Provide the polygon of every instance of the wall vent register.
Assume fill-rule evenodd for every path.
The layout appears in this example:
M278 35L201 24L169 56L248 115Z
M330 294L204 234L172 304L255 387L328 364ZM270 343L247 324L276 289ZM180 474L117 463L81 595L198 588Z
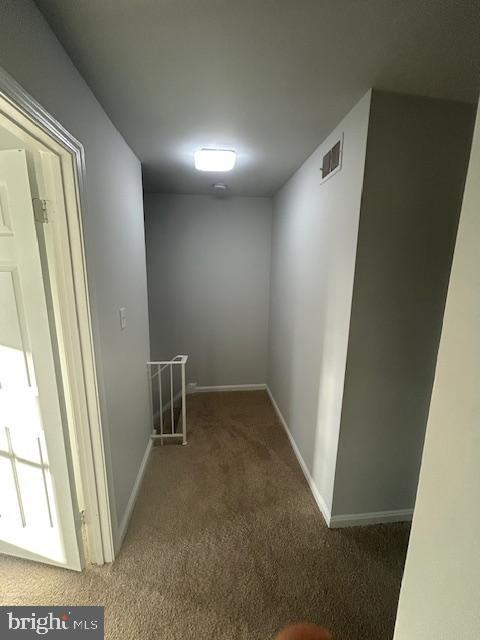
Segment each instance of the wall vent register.
M331 148L323 157L322 165L321 169L322 177L322 181L326 179L341 169L342 158L343 140L343 135Z

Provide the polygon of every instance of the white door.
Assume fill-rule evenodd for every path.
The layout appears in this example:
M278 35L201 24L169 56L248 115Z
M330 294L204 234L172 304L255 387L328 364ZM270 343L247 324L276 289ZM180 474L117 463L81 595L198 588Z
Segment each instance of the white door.
M25 150L0 151L0 553L56 564L81 571L82 563L79 542L79 517L71 481L71 474L66 444L64 412L56 364L55 347L52 340L28 175Z

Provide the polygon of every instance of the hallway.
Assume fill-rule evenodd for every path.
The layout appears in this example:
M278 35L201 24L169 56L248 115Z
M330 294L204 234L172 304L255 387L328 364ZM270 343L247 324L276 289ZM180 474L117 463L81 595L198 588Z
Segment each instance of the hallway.
M265 391L197 394L190 396L188 405L190 440L188 446L155 446L125 542L116 563L104 568L91 566L81 574L7 557L0 558L0 601L12 604L105 604L107 639L192 640L201 637L226 640L267 640L288 621L309 620L328 625L338 640L386 640L392 637L398 596L410 527L400 524L328 531L314 502L286 436L278 422Z

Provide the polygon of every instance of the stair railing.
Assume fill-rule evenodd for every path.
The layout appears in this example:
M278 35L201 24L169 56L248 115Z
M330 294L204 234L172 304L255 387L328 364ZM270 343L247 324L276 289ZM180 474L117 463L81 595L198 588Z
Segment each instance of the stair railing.
M147 363L149 375L149 381L150 401L152 417L152 433L151 438L154 440L160 439L162 445L165 439L177 439L182 438L182 444L187 445L186 400L185 367L189 356L184 355L178 355L171 360L165 361L152 361ZM165 370L169 370L169 380L170 400L165 403L163 401L162 374ZM174 403L181 396L181 412L180 416L181 424L181 430L177 431L175 421L175 410ZM181 391L174 395L174 367L179 367L181 372ZM153 390L155 383L158 390L159 419L157 428L156 421L156 415L153 404ZM170 430L165 433L164 412L170 408Z

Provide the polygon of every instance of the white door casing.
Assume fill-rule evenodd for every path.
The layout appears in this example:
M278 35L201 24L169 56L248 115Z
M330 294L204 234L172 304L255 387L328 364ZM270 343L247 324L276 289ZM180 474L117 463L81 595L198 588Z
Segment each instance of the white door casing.
M83 562L80 543L80 522L69 461L65 412L60 389L58 360L52 338L38 242L36 232L25 150L0 151L0 488L0 552L80 570Z
M101 361L96 360L94 335L98 321L90 300L82 221L87 211L85 152L82 144L54 118L0 66L0 124L19 140L18 148L26 148L28 158L35 162L32 186L39 189L34 195L48 200L48 224L37 226L38 237L46 254L46 267L50 281L59 352L62 356L62 380L67 401L70 443L76 456L76 486L83 509L83 542L88 561L100 564L113 561L115 556L113 539L114 515L109 505L114 498L114 487L108 483L108 462L109 452L108 431L102 429L102 421L106 419L102 382Z

